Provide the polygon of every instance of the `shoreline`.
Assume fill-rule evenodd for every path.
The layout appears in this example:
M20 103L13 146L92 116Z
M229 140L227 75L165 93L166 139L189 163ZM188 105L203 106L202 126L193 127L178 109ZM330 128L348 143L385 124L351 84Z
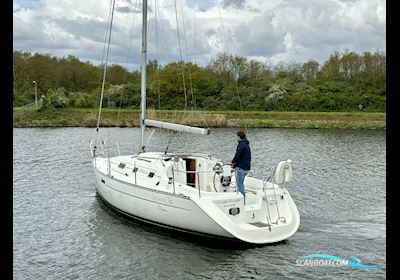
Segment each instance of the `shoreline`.
M149 109L146 116L150 119L155 119L170 122L196 126L215 128L243 127L254 128L308 128L319 129L323 128L336 129L361 129L382 130L386 130L386 113L368 112L291 112L269 111L188 111L159 110ZM74 108L62 108L64 109L30 110L13 111L13 128L56 127L96 127L97 121L98 109ZM100 123L100 127L139 127L139 110L125 109L115 109L103 108Z

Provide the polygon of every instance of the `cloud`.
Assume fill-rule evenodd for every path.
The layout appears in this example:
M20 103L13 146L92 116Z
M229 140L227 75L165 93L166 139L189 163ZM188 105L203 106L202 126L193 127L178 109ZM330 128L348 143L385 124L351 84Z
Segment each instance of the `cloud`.
M386 38L386 5L384 0L279 0L273 1L251 0L234 0L196 1L196 7L193 11L193 0L177 1L178 19L182 55L185 60L191 60L205 66L216 53L223 51L259 60L263 62L274 64L281 60L303 62L311 58L323 63L335 50L348 50L357 52L385 50ZM85 0L56 1L50 0L37 1L15 0L13 12L14 24L13 28L14 42L14 50L48 53L57 56L73 55L82 59L98 63L102 57L108 17L110 5L110 1ZM140 62L141 34L141 2L137 0L116 1L111 48L110 63L126 64L131 69L138 69ZM148 52L149 59L156 59L157 53L161 64L180 58L174 1L157 1L158 9L154 6L155 1L149 1ZM155 18L157 12L157 25Z
M225 7L232 6L238 8L243 8L244 6L245 0L223 0L222 2L222 6Z
M337 50L341 51L347 49L358 52L369 51L374 51L378 49L385 49L386 34L385 23L385 2L373 0L353 1L339 1L329 0L325 1L311 0L293 0L289 1L281 1L272 9L264 8L265 12L253 18L248 22L236 29L236 44L238 48L238 52L250 56L254 55L266 57L266 60L275 63L281 60L305 62L309 59L315 59L322 62L328 58L330 54Z
M285 30L279 26L275 27L271 22L275 14L268 12L255 18L250 22L244 25L238 26L235 33L236 37L237 53L247 56L264 56L268 57L284 51L285 49L284 41L285 37Z

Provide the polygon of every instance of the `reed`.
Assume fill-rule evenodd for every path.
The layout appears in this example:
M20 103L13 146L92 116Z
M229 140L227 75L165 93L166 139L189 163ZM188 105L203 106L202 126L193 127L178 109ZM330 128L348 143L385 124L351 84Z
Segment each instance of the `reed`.
M193 111L161 110L149 109L147 112L147 118L157 120L196 126L207 127L241 127L246 126L250 127L271 128L275 127L304 128L376 129L386 129L386 113L335 112L275 112L253 111L240 112L236 111ZM49 127L70 126L95 127L97 123L97 109L70 108L33 111L23 110L13 112L13 127ZM121 110L104 108L102 112L100 126L105 127L110 127L114 126L123 127L137 127L139 124L139 110L134 111L125 109Z

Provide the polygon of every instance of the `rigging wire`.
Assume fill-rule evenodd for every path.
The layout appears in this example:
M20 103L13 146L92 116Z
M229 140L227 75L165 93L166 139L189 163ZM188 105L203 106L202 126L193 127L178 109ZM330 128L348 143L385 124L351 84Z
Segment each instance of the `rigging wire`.
M196 0L193 0L193 62L195 65L196 61L196 30L195 26L196 6ZM207 121L205 117L205 112L203 108L203 113L200 113L201 118L204 122L207 128L209 129L209 126ZM196 94L194 94L194 106L196 111L197 111L196 96Z
M248 135L248 131L247 126L245 121L244 112L240 95L238 87L238 82L239 76L236 80L236 77L234 77L235 85L235 90L238 98L240 109L241 107L241 111L244 127L245 125L246 135ZM223 33L225 41L227 52L228 50L228 54L230 54L230 51L228 42L224 26L220 10L220 7L219 0L216 0L218 11L221 23ZM231 54L232 58L234 57Z
M163 37L167 56L167 61L170 61L170 54L167 42L167 36L165 35L165 31L163 27L162 20L162 15L158 5L156 5L155 9L156 9L158 13L157 12L156 20L156 24L158 27L158 20L160 25L161 30L161 34L159 34ZM157 70L158 70L157 76L158 74L158 85L159 99L160 97L159 104L159 110L161 110L161 90L160 75L159 77L160 70L158 66ZM158 51L158 40L157 38L157 50ZM158 57L159 56L158 52L156 53Z
M110 50L111 41L112 27L113 18L115 5L115 0L112 0L112 4L111 15L109 18L109 25L108 23L109 31L107 32L108 38L108 42L106 56L104 65L103 78L101 94L100 102L99 111L96 130L96 138L95 142L97 143L97 138L99 130L99 128L101 113L102 106L104 95L104 91L106 74L108 61ZM110 147L107 151L109 163L109 171L110 169ZM107 135L108 141L109 143L109 134L107 130ZM93 147L96 148L96 146ZM104 142L103 140L102 143Z
M183 86L185 98L185 103L184 112L186 112L187 106L187 97L185 81L184 70L184 63L182 55L182 50L180 40L179 24L178 20L178 16L176 0L174 0L175 13L176 17L177 32L179 48L180 58L180 63L182 63L182 68L181 66L182 74Z
M184 18L183 8L183 4L182 0L181 1L181 9L182 19L182 23L184 38L184 44L187 58L188 57L189 57L188 47L186 34L186 30ZM191 92L192 100L192 105L194 105L194 100L193 89L192 80L191 67L189 63L188 67L190 88Z
M220 1L216 0L219 16L221 23L221 25L225 41L226 46L228 53L230 53L229 46L225 30L221 14L219 2Z
M152 34L151 35L152 30L152 26L151 15L153 13L153 9L150 8L157 5L155 4L156 0L153 0L153 2L150 0L148 3L148 12L147 31L147 38L150 38ZM152 94L156 95L156 91L154 88L154 73L152 70L151 82L150 79L150 75L147 75L146 86L146 87L149 86L151 90ZM146 63L146 72L149 65L150 64ZM150 96L150 89L148 92L148 96ZM148 44L147 48L150 49L150 47Z
M196 36L195 19L196 4L196 0L193 0L193 62L196 63Z
M104 43L102 55L101 65L104 65L104 59L106 47L106 45L108 34L109 29L110 21L112 10L112 6L113 0L110 0L110 3L108 16L107 23L106 32L104 40ZM91 142L93 131L93 129L91 129L90 139L89 142ZM97 143L97 132L96 134L95 143ZM93 123L94 125L94 121L93 119ZM98 129L97 127L97 131L98 133ZM100 79L99 83L101 81Z
M166 155L168 151L169 147L170 144L173 137L176 133L177 132L170 131L170 135L167 146L164 153Z
M99 110L98 118L97 122L97 126L96 130L98 133L100 120L102 104L104 95L104 91L106 74L107 66L108 62L108 58L110 49L110 44L111 40L112 28L113 19L115 4L115 0L113 0L112 9L109 27L108 42L106 57L104 65L103 78L102 86L100 103Z
M156 8L158 12L160 22L160 26L164 40L165 45L167 53L167 58L169 62L170 60L170 55L168 47L167 40L166 41L167 36L165 35L165 31L163 27L163 25L161 21L162 17L161 13L159 9L159 6L156 7Z
M169 37L167 37L166 34L163 24L162 25L163 14L159 7L161 5L156 5L158 6L154 8L157 9L158 20L160 21L161 35L163 37L163 41L165 45L166 53L167 57L167 61L171 61L171 59L170 52L168 47L167 38L171 38ZM159 82L159 92L160 90L161 85ZM176 119L180 119L180 116L176 117ZM183 114L182 112L182 120L183 118L184 112ZM184 83L184 88L186 88L186 87ZM176 109L175 111L175 115L176 115ZM186 90L183 92L186 93ZM181 115L180 113L177 115Z
M189 57L188 47L186 33L186 27L184 17L183 8L183 4L182 0L180 1L181 7L182 25L184 36L184 45L186 53L186 56ZM192 106L194 106L195 111L197 110L197 106L195 96L193 89L192 75L191 70L191 66L189 63L188 67L190 88L192 99ZM182 48L181 50L179 31L178 19L177 20L178 40L181 60L183 64L182 67L182 74L184 81L184 71L185 63L183 62L182 55ZM185 93L185 109L182 115L182 122L185 116L187 104L186 89L184 89ZM205 123L208 129L208 125L203 114L199 114ZM177 11L176 2L175 0L175 8L176 18L178 18ZM194 25L195 23L195 3L193 7L194 9ZM195 43L195 31L193 34L194 40L194 45ZM193 58L194 60L194 55Z
M159 58L158 39L158 31L157 12L157 0L155 0L155 9L154 7L155 13L155 27L156 45L156 52L157 70L157 80L158 98L158 109L161 110L161 103L160 92L160 88L159 69Z
M128 53L126 59L124 68L125 67L127 70L127 66L128 64L130 51L132 44L133 33L134 29L134 25L136 17L136 13L134 11L133 13L133 17L131 26L131 30L129 39L128 44ZM124 94L124 90L122 90L121 94L119 107L117 119L116 126L117 127L119 123L120 113L122 105L123 96ZM138 0L136 0L135 4L132 3L133 8L138 6ZM125 79L125 83L127 80L128 79Z

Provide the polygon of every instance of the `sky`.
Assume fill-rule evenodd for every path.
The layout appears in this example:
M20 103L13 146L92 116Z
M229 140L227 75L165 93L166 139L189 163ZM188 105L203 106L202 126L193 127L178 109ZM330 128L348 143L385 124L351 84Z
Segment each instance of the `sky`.
M386 51L386 0L202 0L148 0L148 59L157 59L162 65L181 58L187 61L191 61L205 67L219 51L258 60L272 67L281 61L303 63L311 59L324 63L334 51L353 51L359 53L381 51ZM13 0L13 50L35 52L60 57L72 55L83 61L89 61L96 65L101 64L111 0ZM141 35L141 14L142 0L116 0L115 7L109 59L109 64L119 64L131 70L138 70L140 63Z

